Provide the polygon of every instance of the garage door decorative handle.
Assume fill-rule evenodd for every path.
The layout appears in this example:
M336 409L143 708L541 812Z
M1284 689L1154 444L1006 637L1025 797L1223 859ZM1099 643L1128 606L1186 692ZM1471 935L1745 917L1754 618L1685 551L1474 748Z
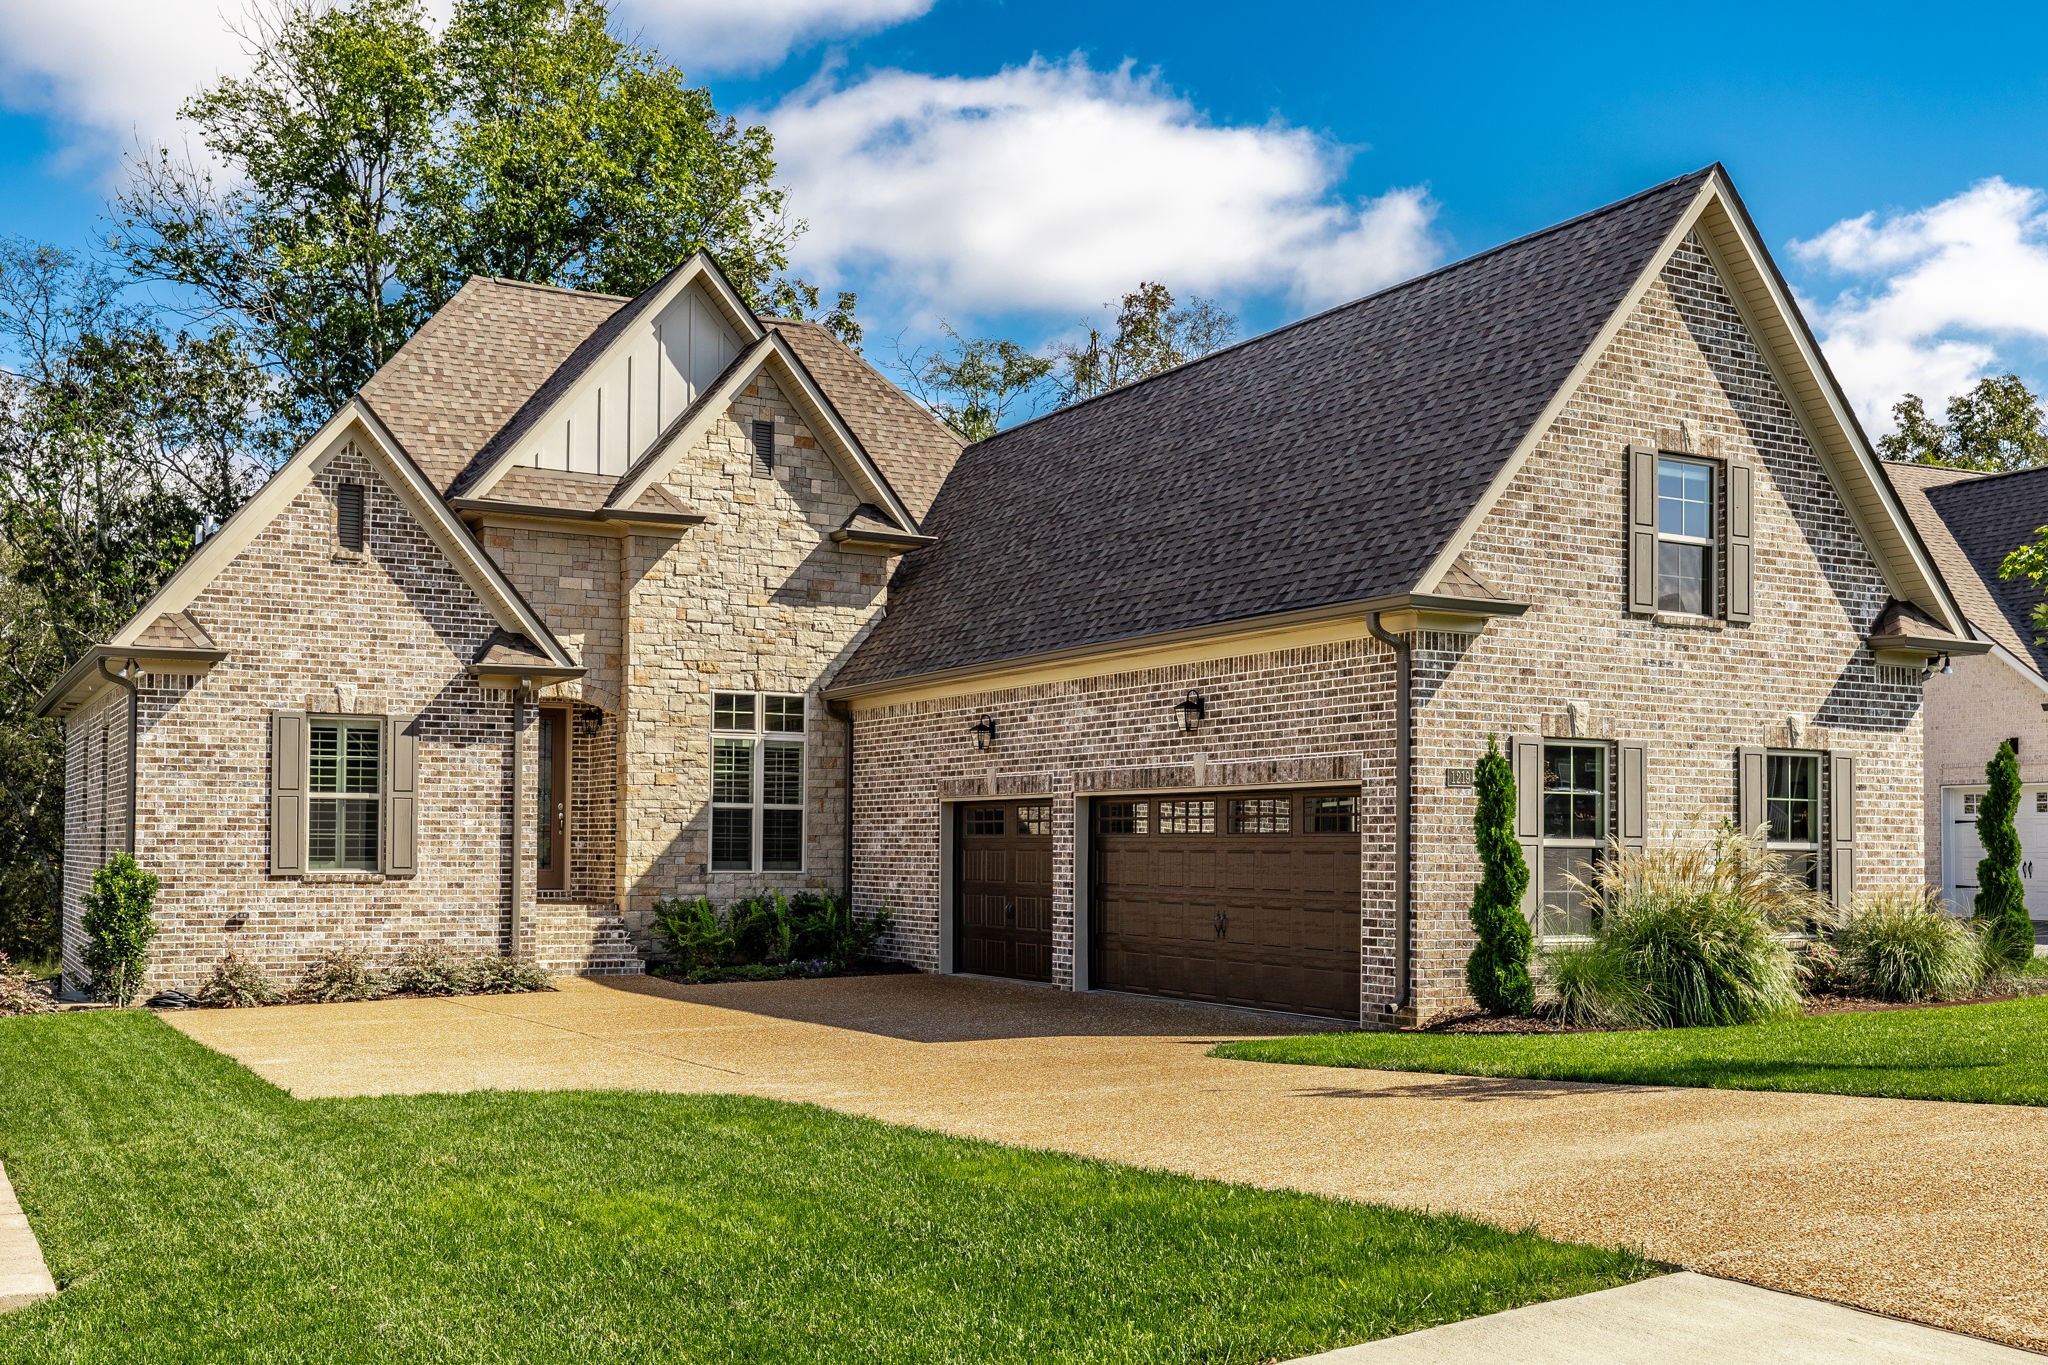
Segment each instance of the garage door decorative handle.
M1006 900L1004 908L1007 921L1014 922L1016 918L1016 909L1014 901Z
M1219 910L1214 917L1215 937L1219 940L1227 938L1227 925L1228 921L1227 912Z

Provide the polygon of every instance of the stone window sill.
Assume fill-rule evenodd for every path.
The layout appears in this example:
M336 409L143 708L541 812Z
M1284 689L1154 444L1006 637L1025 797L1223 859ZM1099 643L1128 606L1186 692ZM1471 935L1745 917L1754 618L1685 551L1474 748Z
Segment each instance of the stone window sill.
M1660 612L1650 616L1651 625L1663 628L1718 632L1727 629L1727 622L1723 619L1683 613Z
M318 871L299 874L279 874L278 880L293 881L309 885L348 884L381 884L388 880L387 874L373 871Z

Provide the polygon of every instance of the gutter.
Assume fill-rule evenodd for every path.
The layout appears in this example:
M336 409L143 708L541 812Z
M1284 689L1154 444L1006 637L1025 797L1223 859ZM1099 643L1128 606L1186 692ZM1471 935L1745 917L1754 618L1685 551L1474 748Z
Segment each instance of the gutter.
M1410 1006L1412 998L1412 967L1413 897L1411 856L1414 794L1413 751L1412 648L1407 640L1383 630L1380 610L1367 612L1366 623L1370 635L1394 650L1396 665L1395 738L1396 798L1397 804L1394 837L1396 872L1396 998L1383 1012L1395 1016Z
M128 729L127 744L127 785L123 848L132 859L136 846L136 821L138 782L137 761L139 745L139 693L129 671L140 672L135 662L131 659L120 673L109 670L105 657L98 660L98 670L102 676L126 692Z
M458 497L449 500L449 506L463 517L494 515L573 524L593 524L640 529L648 531L683 530L705 523L708 518L705 514L690 512L635 511L607 506L585 511L538 504L506 502L489 499Z

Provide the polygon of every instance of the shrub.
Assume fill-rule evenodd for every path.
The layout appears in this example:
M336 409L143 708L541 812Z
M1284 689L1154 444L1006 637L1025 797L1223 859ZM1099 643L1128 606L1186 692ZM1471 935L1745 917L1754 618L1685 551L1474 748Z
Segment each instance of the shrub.
M652 931L671 942L675 963L687 972L722 964L730 959L735 946L730 930L708 898L697 897L686 900L678 898L658 901L654 908Z
M378 969L359 953L346 949L334 949L322 955L307 969L292 995L292 999L312 1003L323 1003L373 1000L389 994L393 988L389 975Z
M1533 1007L1534 996L1529 967L1533 935L1521 905L1530 872L1515 836L1516 798L1513 770L1491 735L1487 749L1476 766L1474 832L1483 872L1471 902L1470 917L1478 938L1464 970L1468 990L1482 1009L1493 1014L1528 1014Z
M1554 991L1560 969L1572 983L1573 1008L1587 1018L1634 1019L1656 1026L1704 1026L1753 1022L1798 1013L1800 1000L1792 956L1778 935L1783 928L1813 921L1820 913L1816 898L1783 858L1726 828L1710 841L1671 848L1610 851L1580 886L1595 910L1593 943L1556 949L1545 956Z
M472 993L473 962L437 948L415 948L400 955L390 973L393 988L398 992L426 996L454 996Z
M487 955L474 958L469 975L471 990L478 994L501 994L536 992L550 989L550 974L528 957Z
M1814 938L1801 941L1792 947L1795 971L1803 993L1808 995L1838 993L1853 987L1846 975L1841 953L1835 944L1824 938Z
M2021 872L2022 851L2014 820L2022 791L2015 750L2011 741L2004 741L1986 767L1988 788L1980 801L1976 828L1984 854L1977 867L1979 890L1974 899L1973 916L1983 934L1986 959L1994 966L2014 966L2033 956L2033 930L2027 914Z
M243 1008L272 1004L280 999L280 993L271 978L255 965L240 958L230 950L216 965L206 981L195 991L195 998L203 1005L231 1008Z
M1938 891L1925 889L1879 891L1860 898L1843 919L1834 936L1846 983L1859 992L1886 1001L1908 1002L1955 999L1979 987L1985 975L1987 954L1985 939L1942 909Z
M736 901L728 908L726 919L734 944L734 954L742 963L780 963L788 960L793 954L795 930L788 901L780 892Z
M801 974L822 975L844 970L872 957L894 916L886 905L865 919L853 909L851 902L823 892L805 892L790 900L793 925L791 960L822 963L826 970Z
M58 1007L54 997L28 974L13 967L6 955L0 952L0 1017L52 1012Z
M117 854L94 873L90 891L85 895L82 927L87 940L82 953L90 978L91 991L96 998L124 1006L131 1004L141 992L148 963L148 948L157 931L152 915L154 898L161 884L158 877L141 869L130 854Z
M1597 939L1593 942L1563 945L1548 952L1545 959L1546 980L1552 996L1550 1011L1562 1022L1577 1027L1618 1028L1646 1027L1661 1022L1655 1003L1626 954Z

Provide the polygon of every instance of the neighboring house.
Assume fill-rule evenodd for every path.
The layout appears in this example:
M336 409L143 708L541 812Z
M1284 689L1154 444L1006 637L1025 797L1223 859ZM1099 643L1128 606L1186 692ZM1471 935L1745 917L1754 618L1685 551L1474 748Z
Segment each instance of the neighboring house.
M634 302L474 281L120 635L79 663L48 703L70 719L66 959L76 973L78 897L91 868L132 830L140 859L166 878L159 979L189 982L229 944L283 970L332 945L509 948L582 969L631 969L655 898L823 884L897 916L885 952L920 966L1387 1022L1459 1008L1470 935L1472 765L1497 734L1517 767L1531 919L1553 941L1588 928L1570 879L1611 840L1629 845L1730 819L1765 829L1830 894L1921 878L1922 677L1930 660L1982 650L1905 517L1723 173L1715 167L959 451L922 410L814 328L755 320L700 260ZM127 782L127 685L139 686L134 783Z
M845 884L845 731L817 694L880 607L891 557L925 542L916 527L959 450L954 437L816 325L755 318L702 256L633 301L485 279L471 280L112 640L82 658L44 702L67 721L65 971L81 978L79 906L93 868L127 843L163 881L152 980L191 984L229 947L281 974L336 946L386 955L413 945L530 953L557 970L638 971L655 899Z
M1512 752L1537 932L1554 941L1589 927L1569 877L1611 839L1629 845L1730 819L1767 832L1829 894L1921 880L1921 677L1930 659L1977 650L1724 174L1716 167L1002 434L965 452L923 526L937 541L903 563L884 616L827 693L853 708L856 900L895 908L899 950L920 965L1362 1019L1404 1021L1461 1007L1474 881L1472 768L1493 734Z
M2022 870L2030 918L2048 923L2048 722L2048 656L2032 614L2044 598L2034 583L2002 579L1998 570L2006 557L2048 524L2048 468L1992 475L1937 466L1888 463L1884 469L1942 572L1984 653L1947 660L1926 683L1925 876L1960 912L1968 913L1977 890L1976 866L1983 853L1974 828L1978 799L1986 789L1986 767L2003 739L2014 739L2024 788L2016 822L2024 852Z

